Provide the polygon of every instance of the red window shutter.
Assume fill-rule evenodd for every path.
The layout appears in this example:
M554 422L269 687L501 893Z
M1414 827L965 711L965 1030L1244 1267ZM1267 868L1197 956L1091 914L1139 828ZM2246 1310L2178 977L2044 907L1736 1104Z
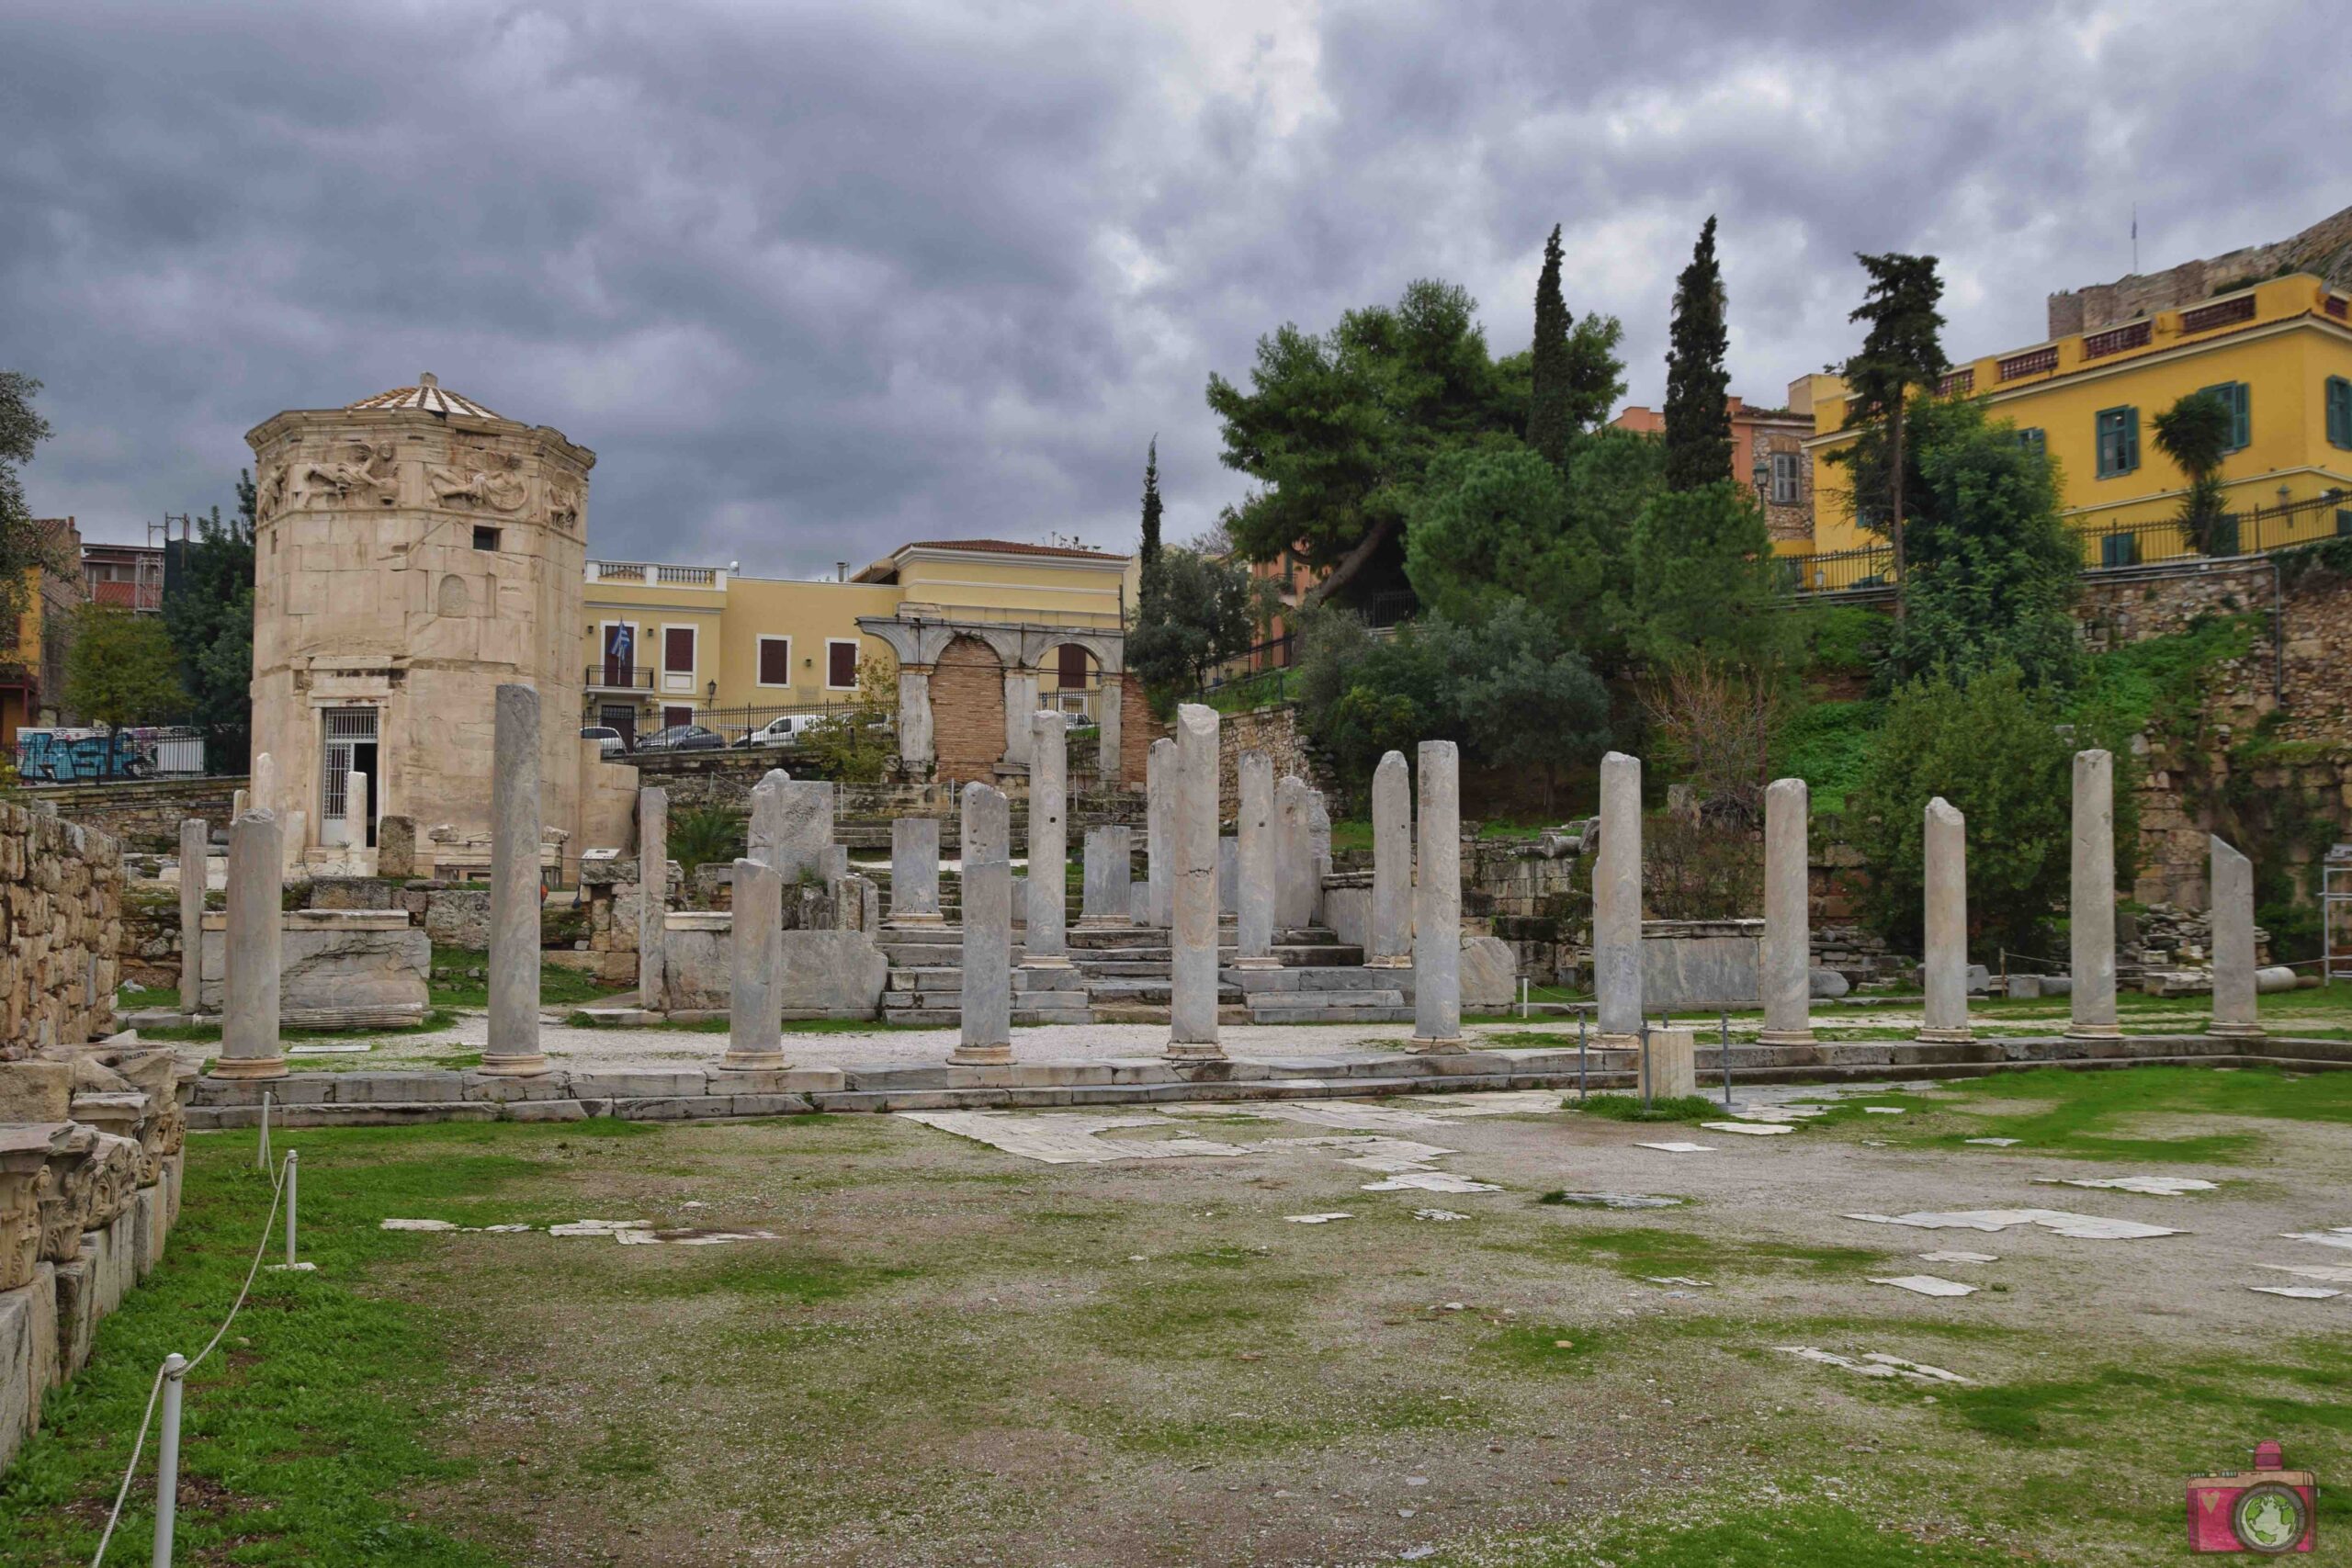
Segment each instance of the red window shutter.
M693 627L671 627L664 630L664 670L670 672L691 673L694 670L695 634Z
M1066 690L1083 688L1087 682L1088 670L1087 651L1082 646L1064 643L1057 650L1057 680L1059 687Z
M857 681L858 646L849 642L835 642L829 645L829 685L839 688L854 687Z
M791 684L790 643L781 640L764 640L760 643L759 679L763 684L778 686Z

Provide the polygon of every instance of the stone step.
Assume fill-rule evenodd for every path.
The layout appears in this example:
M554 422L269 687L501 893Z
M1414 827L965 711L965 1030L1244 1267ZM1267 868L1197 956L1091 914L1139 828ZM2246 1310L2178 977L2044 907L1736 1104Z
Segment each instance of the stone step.
M1280 1002L1254 1003L1248 1011L1250 1023L1265 1025L1302 1025L1337 1023L1410 1022L1414 1018L1413 1010L1402 1004L1402 998L1390 992L1391 1001L1375 1003L1369 993L1363 1000L1326 1006L1299 1005L1296 998L1285 998Z
M952 1028L961 1023L960 1008L949 1006L893 1006L886 994L883 1019L888 1023ZM1040 1026L1055 1024L1087 1024L1098 1021L1097 1016L1085 1007L1024 1008L1016 1004L1011 1013L1011 1021L1017 1026Z
M1285 966L1279 969L1250 969L1228 968L1221 972L1224 979L1253 996L1396 992L1402 996L1410 978L1410 970L1353 966Z
M1138 1023L1167 1024L1170 1021L1169 1008L1164 1004L1114 1002L1097 1004L1092 1010L1092 1021L1100 1023ZM1247 1009L1236 1003L1226 1002L1220 1004L1216 1013L1220 1024L1239 1026L1251 1021Z
M1165 1007L1171 999L1172 983L1167 979L1152 980L1130 980L1091 981L1086 987L1087 996L1096 1003L1151 1002ZM1219 1000L1241 1001L1244 996L1238 987L1221 983L1218 988Z

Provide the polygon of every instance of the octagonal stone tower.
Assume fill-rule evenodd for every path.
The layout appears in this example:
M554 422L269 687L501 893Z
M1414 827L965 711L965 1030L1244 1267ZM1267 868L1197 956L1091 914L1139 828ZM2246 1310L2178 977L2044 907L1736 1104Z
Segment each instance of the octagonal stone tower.
M362 862L382 816L413 818L420 837L444 826L452 858L488 857L494 691L503 682L529 682L541 694L543 821L576 834L580 813L581 626L588 476L595 456L553 429L516 423L445 389L430 376L337 410L285 411L249 432L257 483L252 749L273 757L279 798L252 804L303 818L302 858ZM355 771L372 781L365 794L344 787Z

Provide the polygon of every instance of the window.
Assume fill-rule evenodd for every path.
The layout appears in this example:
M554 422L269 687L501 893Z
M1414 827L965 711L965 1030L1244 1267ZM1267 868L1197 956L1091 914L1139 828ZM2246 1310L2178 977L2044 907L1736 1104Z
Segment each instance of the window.
M1801 453L1777 450L1771 454L1770 500L1772 504L1795 504L1801 498Z
M2352 537L2352 509L2338 509L2335 515L2335 532L2338 536Z
M2019 445L2039 457L2046 457L2046 434L2042 427L2025 427L2017 431L2017 439Z
M2126 406L2099 412L2096 417L2097 446L2097 475L2102 479L2130 473L2140 466L2137 408Z
M1077 690L1084 688L1088 682L1088 651L1080 645L1065 643L1057 649L1057 683L1060 690Z
M2139 561L2139 542L2136 536L2127 533L2105 535L2101 539L2101 566L2109 568L2136 565Z
M501 549L501 530L495 526L476 525L472 529L472 547L478 550L495 552Z
M792 683L791 655L791 639L787 637L760 636L758 639L757 684L768 687L787 687Z
M2243 449L2250 443L2250 401L2248 387L2240 381L2210 386L2199 389L2201 394L2214 398L2231 411L2233 423L2230 442L2223 450L2232 452Z
M694 710L691 706L665 705L662 711L663 728L674 728L691 725L694 720Z
M696 629L692 626L665 626L663 630L663 667L666 673L693 674L695 666Z
M2341 377L2329 377L2325 383L2326 437L2331 444L2339 447L2352 449L2352 381Z
M855 639L827 639L827 687L832 690L853 690L856 687L859 645Z

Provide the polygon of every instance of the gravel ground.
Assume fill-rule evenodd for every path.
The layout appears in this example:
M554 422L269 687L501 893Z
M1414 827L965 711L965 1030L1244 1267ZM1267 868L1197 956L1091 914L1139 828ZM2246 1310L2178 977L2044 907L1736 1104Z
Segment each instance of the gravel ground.
M1877 1383L1778 1352L1786 1344L1905 1356L1991 1386L2086 1376L2109 1362L2160 1381L2186 1356L2262 1367L2313 1335L2341 1335L2351 1303L2256 1295L2266 1264L2352 1261L2280 1233L2351 1223L2352 1151L2337 1127L2269 1121L2239 1165L2154 1167L2222 1182L2219 1191L2165 1198L2041 1185L2035 1179L2142 1171L2017 1149L1906 1147L1913 1135L1970 1131L1967 1089L1850 1097L1910 1110L1756 1137L1573 1115L1378 1117L1380 1134L1452 1149L1430 1167L1496 1185L1491 1193L1373 1192L1335 1128L1225 1112L1103 1134L1112 1140L1187 1135L1249 1146L1242 1156L1048 1166L895 1116L664 1129L582 1153L498 1196L546 1213L776 1229L786 1239L704 1250L530 1236L438 1235L388 1287L446 1305L452 1280L497 1280L455 1310L460 1401L444 1440L492 1462L435 1503L495 1532L526 1563L1353 1563L1434 1551L1487 1561L1473 1541L1570 1527L1614 1508L1745 1490L1800 1472L1894 1492L1917 1525L2031 1543L2045 1562L2127 1563L2172 1548L2182 1473L2226 1463L2262 1433L2209 1427L2194 1398L2164 1403L2147 1425L2072 1447L2000 1442L1956 1418L1953 1390ZM2157 1223L2183 1234L2124 1242L1872 1225L1846 1213L2037 1207ZM1680 1207L1624 1212L1539 1203L1555 1188L1678 1196ZM2054 1540L2035 1528L2072 1486L2096 1487L2100 1528ZM1977 1294L1933 1300L1867 1280L1919 1272L1968 1280ZM2158 1136L2211 1131L2220 1118L2167 1116ZM1939 1248L1995 1254L1992 1265L1922 1262ZM1682 1137L1716 1152L1673 1156L1637 1145Z

